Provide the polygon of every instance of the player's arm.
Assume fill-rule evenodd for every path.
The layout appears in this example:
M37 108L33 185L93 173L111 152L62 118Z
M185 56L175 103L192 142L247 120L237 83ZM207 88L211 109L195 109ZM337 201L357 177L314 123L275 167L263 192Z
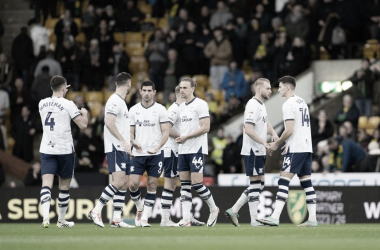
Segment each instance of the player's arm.
M278 146L285 142L293 133L294 131L294 120L288 120L286 121L285 122L285 129L280 138L271 145L271 150L273 151L277 150Z
M272 137L272 142L274 142L278 140L279 138L277 134L274 130L272 126L268 120L267 125L267 133L271 135Z
M80 111L79 109L80 115L77 116L73 118L73 121L77 124L80 129L83 129L87 127L88 123L88 111L86 109L82 108L81 109Z
M157 151L161 149L161 147L165 144L168 139L169 135L170 127L171 124L168 122L164 122L166 123L161 123L160 126L162 132L162 136L157 146L152 150L146 151L150 154L154 154L158 152Z
M105 124L110 133L118 140L119 140L124 150L127 154L130 154L131 152L131 147L128 141L127 143L125 140L119 132L115 124L115 121L117 116L113 114L107 112L105 121L106 120Z
M266 145L266 142L260 138L260 136L255 132L254 127L255 125L251 123L245 123L245 133L253 140L263 145Z
M177 132L175 132L173 128L173 124L172 123L168 123L169 129L169 137L173 138L174 139L180 136Z
M140 144L135 140L135 127L136 126L132 125L130 127L130 139L132 146L138 151L136 152L141 152L142 148Z
M210 118L208 117L206 117L200 120L200 128L199 128L193 132L187 135L181 135L180 137L176 138L176 142L179 143L183 143L187 140L193 138L198 137L204 134L209 132L210 128Z

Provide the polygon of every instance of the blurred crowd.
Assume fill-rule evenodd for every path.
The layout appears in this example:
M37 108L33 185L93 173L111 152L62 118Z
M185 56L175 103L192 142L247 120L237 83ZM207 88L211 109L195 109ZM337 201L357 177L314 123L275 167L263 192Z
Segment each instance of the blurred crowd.
M34 0L32 5L36 14L20 32L13 42L11 51L2 51L0 43L0 124L11 123L11 131L5 131L5 127L1 125L0 148L7 148L7 134L14 138L13 154L28 162L34 162L33 142L42 132L37 106L39 101L51 95L49 84L52 75L63 75L75 91L113 91L116 74L123 71L135 73L131 68L132 55L114 38L117 32L152 32L144 47L143 55L148 63L147 75L156 85L157 91L163 93L162 104L169 105L174 99L173 89L183 75L208 75L209 81L204 97L209 105L213 125L217 126L235 114L242 111L246 102L252 96L251 85L257 78L266 77L272 81L272 86L276 88L276 79L284 75L297 75L309 67L311 60L320 58L320 50L328 51L331 59L355 57L347 46L351 44L363 44L367 39L380 39L380 2L373 0L366 1L314 0L303 1L235 0L161 0L100 0L80 1L64 0L64 10L62 16L57 15L57 0ZM73 131L78 159L78 171L99 171L103 165L102 149L103 111L96 117L92 117L92 126L83 131ZM233 142L231 137L226 137L218 130L216 138L224 138L222 144L211 136L211 161L216 167L214 172L241 172L242 166L232 166L229 162L239 150L239 141ZM378 71L363 63L363 68L354 74L351 80L361 92L356 104L361 115L371 116L369 109L373 106L368 83L373 84L373 80ZM339 115L335 122L338 129L328 128L315 128L324 122L313 124L313 135L326 139L334 134L339 134L338 149L347 138L346 117L355 131L351 132L362 147L362 139L357 137L357 120L350 120L351 113L343 107L344 119ZM318 169L348 169L339 165L341 152L332 157L325 148L325 153L317 157ZM51 43L46 25L53 18L60 18L54 27L55 41ZM152 18L166 19L169 26L158 28L151 22ZM141 99L137 90L129 100L128 107L132 106ZM140 1L150 5L152 10L149 14L138 8ZM74 100L78 107L88 107L81 95ZM79 43L76 38L83 33L85 38ZM0 20L0 36L5 32ZM367 136L376 140L375 133ZM222 91L222 101L217 98ZM330 156L328 165L326 158L326 154ZM5 115L10 108L10 116ZM83 12L83 3L87 6Z

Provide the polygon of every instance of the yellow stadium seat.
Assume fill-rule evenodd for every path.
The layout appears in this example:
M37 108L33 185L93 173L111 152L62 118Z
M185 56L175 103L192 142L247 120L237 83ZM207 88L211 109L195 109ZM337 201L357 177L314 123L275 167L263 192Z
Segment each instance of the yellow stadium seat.
M81 27L81 19L79 18L74 18L73 20L76 24L78 28L79 31Z
M146 57L138 56L132 56L130 62L129 67L132 72L135 73L142 71L147 71L148 69L148 64L145 58Z
M143 47L142 43L136 42L130 42L125 45L125 50L128 51L130 49L138 49L143 48Z
M374 132L375 129L368 128L370 129L366 129L366 133L371 136Z
M87 43L86 42L86 37L84 33L82 32L80 32L75 38L75 42L83 44Z
M158 27L162 29L168 29L169 27L168 18L164 17L162 19L161 17L158 21Z
M74 101L75 97L79 95L85 96L84 95L84 93L80 91L75 91L77 92L73 91L69 91L66 95L66 99L73 101Z
M127 43L132 42L138 42L142 43L144 41L143 38L143 33L141 32L127 32L126 35L126 39L125 39Z
M367 126L367 117L365 116L360 116L359 119L358 125L359 129L365 129Z
M104 92L104 105L113 93L114 95L114 92L109 91L105 91L107 92Z
M146 18L141 21L141 23L153 23L156 28L157 28L158 24L157 26L157 18L149 17Z
M130 101L133 94L136 93L137 89L136 91L136 88L132 87L129 94L127 95L125 99L128 104L129 104Z
M366 41L368 42L366 43L371 44L379 44L379 41L376 39L371 39Z
M92 117L98 117L103 105L102 102L96 101L90 101L87 103L89 108L90 108L90 112Z
M126 47L126 51L127 53L130 57L135 56L143 56L145 51L145 48L141 47L143 48L134 48Z
M93 101L97 101L101 103L103 103L104 95L103 97L103 92L99 91L90 91L85 94L85 100L86 102Z
M194 74L193 79L197 84L198 87L201 87L208 88L209 84L210 86L209 77L206 75L195 75Z
M10 154L12 154L13 148L15 144L15 140L10 136L8 137L7 138L7 145L8 149L7 147L7 152Z
M152 11L152 6L143 2L138 2L137 6L140 11L145 14L152 14L153 10Z
M219 103L223 102L225 97L224 96L224 91L221 91L212 89L208 89L207 92L209 92L213 94L214 98L215 101Z
M114 40L119 43L124 44L125 40L125 36L124 32L115 32L114 35Z
M50 18L46 20L45 25L46 28L50 28L54 29L56 25L59 20L59 18Z
M204 100L205 98L205 94L204 90L197 88L195 90L195 96L199 98Z
M380 117L378 116L373 116L369 118L367 123L367 127L365 128L370 129L376 129L378 126L380 122Z
M143 32L144 41L145 43L149 41L150 38L153 33L153 31L147 31Z

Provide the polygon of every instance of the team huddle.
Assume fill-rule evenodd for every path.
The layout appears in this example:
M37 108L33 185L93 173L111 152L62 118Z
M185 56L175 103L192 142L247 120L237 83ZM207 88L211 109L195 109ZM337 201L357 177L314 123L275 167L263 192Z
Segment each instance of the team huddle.
M143 100L128 110L125 100L131 89L131 75L123 72L116 77L116 91L108 100L105 107L104 141L109 173L112 177L112 181L103 191L95 206L88 215L95 225L103 228L102 210L109 200L113 199L113 213L111 227L120 228L150 227L148 220L155 202L158 178L163 174L166 179L161 197L161 227L215 226L219 211L209 189L202 184L205 157L208 153L208 143L207 134L210 129L210 118L207 103L193 95L197 84L190 78L183 78L175 89L176 101L167 109L153 100L156 92L154 83L149 80L142 82L140 92ZM296 85L293 77L287 76L279 79L280 84L279 93L288 99L283 106L285 130L279 139L269 122L264 103L271 95L270 81L262 77L255 82L255 96L247 103L244 115L244 130L242 152L247 175L250 179L250 185L243 193L234 206L224 212L234 226L239 226L238 211L248 201L251 218L251 226L278 226L281 212L287 199L290 180L297 174L306 193L306 200L309 213L309 220L299 226L317 226L316 215L316 195L311 183L311 160L312 150L308 108L304 100L293 93ZM40 147L42 172L41 204L43 213L43 222L41 227L48 228L50 224L49 216L51 195L54 175L59 175L58 219L56 227L73 227L75 223L64 220L70 199L69 189L74 170L74 148L70 125L71 119L82 129L88 125L87 113L85 109L78 110L74 103L64 98L69 87L64 77L56 76L51 79L52 97L40 100L39 109L43 127L43 136ZM271 216L260 219L256 217L260 191L264 188L265 163L267 152L270 156L283 142L287 142L282 148L284 156L284 162L281 170L275 210ZM210 214L206 223L198 221L191 215L192 197L192 187L210 208ZM181 183L180 198L183 217L177 224L170 219L170 211L178 177ZM121 217L126 195L128 188L130 196L136 207L135 226L127 224ZM145 171L147 175L147 190L144 201L138 185ZM272 142L267 144L267 134L272 135Z

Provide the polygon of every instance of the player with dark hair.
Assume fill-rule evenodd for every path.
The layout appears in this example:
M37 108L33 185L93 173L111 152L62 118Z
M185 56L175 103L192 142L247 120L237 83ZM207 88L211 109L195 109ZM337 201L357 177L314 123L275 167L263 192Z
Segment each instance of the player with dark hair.
M274 211L271 216L256 220L266 225L278 226L280 215L288 197L289 183L296 173L300 180L301 185L306 194L306 201L309 214L309 220L298 226L315 227L318 225L316 218L316 194L312 185L311 176L312 152L312 147L310 121L309 111L306 102L300 97L295 95L296 80L290 76L285 76L279 79L279 94L287 99L282 108L285 130L277 141L269 144L268 151L270 153L274 152L283 142L287 143L282 147L284 158L280 174L280 178L278 182L279 187L276 198L276 202Z
M134 226L129 225L121 220L121 215L124 203L125 203L125 197L128 186L128 179L130 172L130 155L131 151L130 138L130 120L127 106L125 100L126 95L129 94L131 87L131 75L124 72L117 74L116 81L116 91L108 100L105 107L105 116L104 137L105 151L108 165L109 173L112 177L112 182L103 191L94 209L89 212L89 218L93 220L94 224L103 228L104 226L101 215L102 209L112 197L114 206L113 219L111 223L111 227L120 228L133 228Z
M88 123L87 110L83 108L80 111L73 102L64 98L70 86L64 77L56 75L50 81L51 88L53 92L52 96L41 100L38 105L43 127L43 135L40 146L41 160L41 166L42 186L40 194L41 205L43 214L43 219L42 228L48 228L50 224L50 220L49 216L51 200L51 189L53 185L54 175L58 175L59 179L58 216L57 227L61 228L74 226L74 222L65 221L65 217L70 199L69 189L71 180L74 172L74 148L70 122L72 120L77 124L80 129L86 128Z
M144 81L141 85L140 93L142 97L142 101L133 106L130 111L131 126L130 131L130 136L133 147L133 153L134 157L131 162L130 173L130 184L129 188L131 198L136 205L137 211L135 221L135 226L150 227L148 220L156 199L156 193L158 178L162 173L163 169L164 153L164 145L168 139L169 133L169 123L165 107L155 102L153 98L156 92L154 83L151 81ZM141 178L146 170L148 176L147 185L147 192L143 205L141 198L141 192L139 186Z

